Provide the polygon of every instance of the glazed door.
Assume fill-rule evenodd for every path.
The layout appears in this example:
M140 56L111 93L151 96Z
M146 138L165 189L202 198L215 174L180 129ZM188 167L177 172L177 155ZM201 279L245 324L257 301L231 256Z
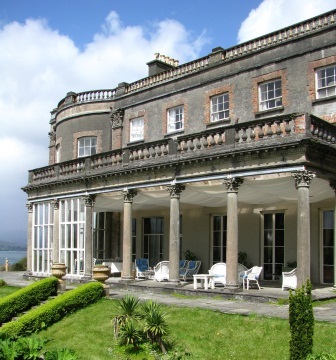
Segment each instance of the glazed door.
M334 210L323 210L322 213L322 274L322 279L323 283L330 283L334 284L334 241L335 227Z
M263 213L263 237L262 241L263 247L263 271L265 280L274 280L281 277L283 265L284 265L284 213L278 212L280 213Z

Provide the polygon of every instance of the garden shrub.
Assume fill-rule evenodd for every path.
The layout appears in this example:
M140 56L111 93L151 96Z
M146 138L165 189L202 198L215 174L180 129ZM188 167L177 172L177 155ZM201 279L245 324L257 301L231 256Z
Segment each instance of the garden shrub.
M58 281L55 277L50 277L36 282L24 288L19 290L12 294L6 296L0 300L0 324L11 320L15 316L47 299L49 297L57 294L57 287Z
M28 312L20 317L15 321L4 324L0 329L0 336L7 336L12 338L16 338L20 336L24 336L47 327L60 320L67 315L72 313L79 309L83 308L90 304L94 303L102 297L104 293L103 285L97 282L92 282L69 291Z
M17 262L10 265L10 271L26 271L27 267L27 259L28 258L24 257Z
M311 293L312 287L310 282L308 279L306 285L303 285L294 292L290 291L289 302L289 319L291 335L290 344L290 360L297 360L306 359L308 355L312 353L313 346L314 324L314 317Z

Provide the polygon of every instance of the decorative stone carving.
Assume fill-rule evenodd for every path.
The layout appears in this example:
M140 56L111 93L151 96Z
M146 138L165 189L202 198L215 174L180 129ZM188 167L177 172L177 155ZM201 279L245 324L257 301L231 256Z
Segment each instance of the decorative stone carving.
M124 114L124 110L120 108L115 110L113 110L111 115L112 129L114 129L119 128L123 126Z
M129 189L131 190L127 190L123 191L124 198L124 202L128 202L131 203L133 202L133 198L137 195L137 191L134 189Z
M330 187L334 190L335 195L336 197L336 179L330 179L329 182Z
M26 207L28 211L28 213L32 213L33 211L33 204L32 203L28 203L27 202Z
M171 185L166 188L169 193L171 198L180 198L180 194L185 190L185 185L181 184L174 184L176 185Z
M59 208L59 199L55 199L51 201L51 203L53 206L54 210L58 210Z
M243 183L244 179L240 178L230 178L223 180L223 184L227 187L227 191L230 192L238 192L238 190L239 186Z
M316 175L313 172L305 170L304 171L300 171L292 173L292 176L295 180L295 186L296 188L301 187L309 187L312 180Z
M96 196L94 195L88 195L84 197L84 200L85 206L92 207L93 207L95 199Z

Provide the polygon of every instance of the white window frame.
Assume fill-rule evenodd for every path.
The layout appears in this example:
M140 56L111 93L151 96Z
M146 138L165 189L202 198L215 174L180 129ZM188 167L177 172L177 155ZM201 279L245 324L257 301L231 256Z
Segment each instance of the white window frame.
M60 222L59 234L60 242L60 262L65 264L67 266L69 275L84 275L85 263L85 207L84 200L80 198L69 199L60 201Z
M97 153L97 137L95 136L91 136L93 137L82 137L78 139L78 157L82 157L94 155Z
M320 210L320 226L319 224L320 230L319 228L320 236L320 282L323 283L328 283L330 282L325 282L325 271L326 271L328 267L332 267L336 266L335 262L336 256L336 250L335 246L336 242L335 243L336 235L336 208L323 208L318 210ZM325 245L324 242L324 233L323 235L324 230L329 230L333 229L334 242L333 247L334 265L326 264L324 262L325 259L324 254L324 250L332 247L329 245ZM327 227L324 226L324 212L329 212L333 213L334 218L333 219L333 226ZM334 275L334 284L336 283L335 274L335 270L333 271ZM330 222L329 225L331 225Z
M215 122L223 120L228 120L229 118L229 95L228 93L225 93L211 97L211 113L210 120L211 122Z
M32 248L33 252L32 261L32 267L33 273L47 274L51 274L51 268L53 256L53 230L54 224L53 209L53 205L50 203L40 203L34 205L33 210L33 244Z
M227 214L212 214L210 218L211 218L211 236L210 253L211 263L212 265L216 263L222 262L226 262L227 235ZM215 218L219 218L220 220L219 229L215 230L214 222ZM214 253L216 248L219 252L219 256L218 260L214 259ZM215 241L214 237L216 237L215 232L219 238L218 240L218 244L215 245Z
M171 108L167 110L167 127L168 133L183 130L184 128L184 109L183 105L177 107Z
M261 260L263 268L263 278L266 280L275 280L279 277L281 277L282 270L285 263L286 237L286 215L285 211L280 209L275 211L269 211L261 212ZM272 216L272 228L265 228L265 218L266 214ZM276 221L276 215L283 215L283 229ZM282 230L283 234L283 245L280 245L277 239L277 237ZM266 249L271 250L271 259L265 259L265 253ZM283 253L283 258L281 262L278 262L279 256L279 252L281 255L281 249ZM265 244L266 241L265 236L270 236L269 243ZM270 266L272 267L270 272L265 270ZM291 261L296 259L290 259ZM276 270L278 272L276 275Z
M268 110L280 107L282 107L282 79L274 79L274 80L261 83L258 87L259 97L259 110L262 111Z
M318 99L325 98L336 95L336 64L329 66L318 69L317 69L315 74L316 80L316 98Z
M130 121L130 140L131 142L143 140L144 138L144 118L142 117L138 117L140 118L135 118Z

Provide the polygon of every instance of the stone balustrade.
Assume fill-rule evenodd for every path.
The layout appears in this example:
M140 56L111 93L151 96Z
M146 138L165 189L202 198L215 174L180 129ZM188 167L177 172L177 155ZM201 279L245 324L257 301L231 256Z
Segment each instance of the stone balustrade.
M244 124L237 124L235 128L235 142L238 144L245 144L251 142L264 140L272 138L285 137L291 135L294 131L294 120L291 120L290 117L281 117L274 120L266 119L257 121L242 123Z
M336 142L336 129L335 125L329 123L313 116L311 116L311 128L310 130L313 137L316 138L323 140L330 143L335 144Z
M280 30L238 45L234 47L227 49L222 55L222 60L225 61L247 54L258 51L271 46L291 40L295 38L301 37L315 31L317 31L327 26L334 25L336 17L336 10L331 12L327 13L291 26Z
M107 90L97 90L82 92L77 94L75 98L75 103L88 102L100 101L113 99L115 97L116 89L109 89Z
M90 175L125 169L129 166L164 162L164 159L172 160L188 156L195 157L204 155L208 151L214 151L219 154L227 149L235 149L239 150L245 147L253 148L263 144L273 146L281 141L289 140L295 142L303 137L318 139L332 144L336 144L336 126L316 117L299 114L297 115L285 115L272 118L259 119L247 122L230 125L224 125L198 133L179 136L175 139L169 138L153 142L134 144L121 149L98 154L89 157L77 159L29 171L29 184L37 184L81 176Z
M238 45L230 48L221 50L221 61L224 63L239 57L260 51L273 46L290 41L296 38L302 37L308 34L322 30L322 29L335 24L336 14L335 10L294 25ZM171 80L182 77L201 70L209 66L212 54L198 59L175 67L171 69L149 77L144 78L129 84L125 83L124 90L118 95L128 94L143 89ZM74 94L71 103L79 104L80 103L102 101L114 99L117 95L117 89L110 89L106 90L95 90ZM59 103L59 108L65 105L69 105L66 98Z

